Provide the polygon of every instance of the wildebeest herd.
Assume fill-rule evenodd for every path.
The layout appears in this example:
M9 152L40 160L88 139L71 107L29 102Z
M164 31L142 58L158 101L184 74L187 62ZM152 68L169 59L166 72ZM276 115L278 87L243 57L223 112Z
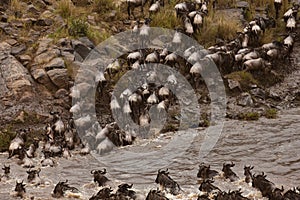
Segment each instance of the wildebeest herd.
M293 64L290 58L297 35L297 15L300 5L294 2L281 18L286 24L286 31L278 35L282 38L265 44L259 42L267 30L276 26L276 21L270 16L258 16L246 24L243 30L237 33L237 37L230 41L221 40L207 49L190 46L182 52L183 57L179 56L179 52L170 52L167 47L171 46L180 49L184 41L183 33L192 36L201 28L209 11L209 3L214 3L213 8L217 6L216 2L198 1L181 2L175 5L174 10L176 16L182 20L182 27L176 27L172 40L161 49L139 49L122 56L111 63L103 70L95 71L87 69L82 76L93 76L92 80L98 83L97 90L101 96L109 96L111 113L123 116L123 120L131 119L144 130L148 130L151 125L150 108L156 107L158 114L168 111L170 107L178 105L178 101L171 88L175 85L179 85L178 78L175 74L167 74L165 85L157 84L162 78L159 68L144 72L146 76L145 81L137 88L125 88L119 95L111 91L120 75L130 70L141 71L150 64L165 64L179 71L194 87L196 91L202 90L199 86L205 81L201 75L208 67L210 63L214 63L223 76L232 72L241 71L252 73L259 73L265 75L278 75L275 69ZM100 124L91 124L93 117L88 114L81 116L82 112L95 109L92 105L79 97L87 95L87 91L96 90L94 84L83 78L83 80L72 87L70 96L76 101L70 111L75 117L74 121L77 127L87 130L85 136L91 148L103 153L115 146L122 146L132 144L137 136L142 135L141 129L137 130L129 126L121 127L111 118L107 120L107 124L101 124L105 127L100 131ZM141 38L141 43L150 44L149 38L151 21L151 16L142 23L138 20L133 22L131 31L133 35ZM128 11L134 12L134 7L145 6L146 1L128 0ZM157 12L162 12L163 5L170 2L152 1L150 7L161 7ZM282 1L273 1L278 13L281 8Z
M231 41L222 41L206 50L197 48L193 46L184 51L184 58L179 57L175 52L169 52L167 48L163 49L140 50L131 52L107 66L105 70L96 73L95 79L98 84L98 93L103 93L107 85L123 70L138 69L149 63L158 63L167 64L183 73L196 88L202 80L201 73L206 62L213 61L222 73L226 74L235 71L243 70L251 72L260 70L267 74L272 72L272 67L281 62L290 62L289 57L293 49L297 33L297 15L300 5L295 3L283 14L283 19L286 24L286 32L281 34L286 36L281 40L261 45L257 42L264 34L266 29L276 26L276 22L272 18L256 17L246 25L243 31L237 33L237 38ZM41 169L34 166L52 167L56 165L53 157L59 157L70 158L72 150L77 150L82 155L88 154L91 150L95 150L99 153L104 153L110 150L115 146L123 146L132 144L138 135L133 129L121 130L115 121L108 122L102 129L98 123L91 125L92 117L88 115L64 120L59 112L50 112L51 120L45 127L43 141L34 141L27 148L25 145L30 129L20 130L9 146L9 158L18 157L18 163L27 169L27 183L41 184L39 176ZM125 114L141 127L149 128L151 120L149 110L150 106L157 105L157 111L167 111L170 106L176 104L176 98L167 86L153 84L159 75L159 71L154 71L148 74L147 83L139 87L136 91L132 91L128 88L122 92L120 98L111 93L110 109L114 112L121 112ZM102 188L89 199L111 199L120 200L133 199L160 200L168 199L165 194L178 195L184 191L175 180L171 178L169 171L160 169L154 182L162 186L162 189L151 189L146 197L140 197L133 189L133 184L122 183L115 189L106 187L110 180L106 177L107 169L95 169L90 172L96 185ZM201 163L197 175L201 182L199 188L200 192L198 200L205 199L227 200L250 199L244 196L241 190L223 191L212 183L219 177L234 182L241 180L231 168L235 166L234 163L224 163L222 172L210 169L211 166ZM182 27L177 27L171 44L179 47L182 40L182 33L192 36L202 28L209 11L208 7L211 2L216 9L217 1L196 0L177 3L174 9L177 17L182 20ZM267 179L264 173L256 175L251 172L253 166L245 166L244 171L245 178L244 182L249 183L260 192L262 196L273 200L295 200L300 199L300 188L296 188L285 191ZM143 24L138 20L134 22L132 32L147 40L151 23L151 15L162 10L165 4L170 3L162 0L156 1L151 0L149 8L150 18L145 19ZM69 111L74 115L92 107L86 102L80 101L80 96L85 94L89 90L94 87L87 82L83 82L71 88L70 96L74 99L79 99ZM80 192L77 188L70 186L67 180L58 182L54 188L52 196L56 198L64 196L66 191L70 191L76 193ZM129 18L134 12L134 7L141 7L141 12L146 4L147 0L127 0ZM16 181L15 191L17 196L22 197L26 196L25 181ZM10 179L10 166L3 165L4 174L0 177L2 181ZM279 12L282 4L281 0L275 0L274 5L276 9L276 18L279 18ZM167 82L171 84L177 84L177 79L175 75L169 75ZM85 130L85 137L79 137L76 128ZM39 163L35 163L37 157Z

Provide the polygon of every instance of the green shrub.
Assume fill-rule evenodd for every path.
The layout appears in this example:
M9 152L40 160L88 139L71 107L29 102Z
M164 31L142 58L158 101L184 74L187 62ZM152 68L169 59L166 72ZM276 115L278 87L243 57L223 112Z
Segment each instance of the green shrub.
M277 118L277 110L275 109L267 109L265 113L265 117L269 119L273 119Z
M89 27L89 25L85 20L78 18L80 19L71 19L68 25L68 32L70 36L77 37L87 36L88 31Z
M259 119L260 115L259 113L255 112L248 112L244 113L239 113L238 118L242 120L250 121L254 121Z
M239 82L242 89L246 91L247 90L248 90L250 85L254 85L252 84L258 85L258 81L253 77L251 73L244 71L237 71L227 75L226 76L225 78L231 79Z
M1 131L0 132L0 152L3 152L8 150L10 143L10 142L15 136L17 134L13 132L9 129L5 129Z

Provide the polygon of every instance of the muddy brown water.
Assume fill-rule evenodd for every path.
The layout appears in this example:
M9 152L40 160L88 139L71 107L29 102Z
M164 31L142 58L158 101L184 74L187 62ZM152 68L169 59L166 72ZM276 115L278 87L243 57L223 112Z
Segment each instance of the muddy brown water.
M141 195L141 199L145 199L145 196L149 190L159 187L155 183L156 174L158 169L164 167L168 167L171 175L181 186L183 190L182 194L176 197L170 195L170 199L197 199L198 188L199 186L196 176L199 163L203 162L211 164L211 168L221 171L222 165L225 161L232 161L237 164L233 169L243 180L243 166L246 164L255 166L254 173L266 172L268 178L272 181L279 187L283 186L288 189L294 186L299 186L300 172L300 108L281 112L277 119L270 119L262 118L257 121L250 122L230 120L227 120L221 135L213 150L203 159L199 160L198 153L201 142L204 137L198 137L192 146L174 158L168 166L165 166L164 159L176 152L175 150L159 154L155 157L154 166L151 164L151 160L147 159L136 158L128 156L128 151L135 151L141 149L144 151L152 151L164 145L173 137L171 133L164 134L155 140L150 140L138 141L138 143L130 147L122 148L112 152L108 163L105 159L95 159L93 155L81 156L74 152L70 159L59 158L55 160L58 166L54 167L42 167L40 175L42 184L38 186L27 183L27 179L26 169L16 164L16 159L7 159L7 152L0 155L1 164L11 164L11 174L8 180L2 178L0 185L0 199L17 199L13 196L13 192L16 180L23 180L26 184L26 190L28 199L33 196L37 199L52 199L51 194L56 183L68 179L70 185L78 188L80 192L77 196L69 195L64 199L88 199L100 189L93 183L93 179L90 173L90 169L101 169L106 166L108 172L107 176L111 181L107 184L115 188L119 184L124 182L133 183L136 191ZM220 177L216 179L216 185L225 190L242 188L242 191L252 199L262 199L259 193L243 182L242 180L231 184ZM200 135L204 134L206 130L197 130ZM38 166L39 160L34 161ZM118 159L126 160L125 162Z

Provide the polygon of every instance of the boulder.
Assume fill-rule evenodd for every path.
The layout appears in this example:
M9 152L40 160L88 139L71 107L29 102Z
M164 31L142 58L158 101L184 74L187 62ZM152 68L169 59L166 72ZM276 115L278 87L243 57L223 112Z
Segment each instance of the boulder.
M51 19L45 18L41 18L37 20L36 25L41 26L51 26L53 24L53 20Z
M44 69L47 71L54 69L60 69L65 68L65 63L63 59L59 57L57 58L52 59L49 63L44 66Z
M50 44L53 40L49 38L43 38L38 41L39 45L37 51L36 50L36 55L38 55L47 51Z
M237 104L241 106L250 106L252 107L254 105L253 100L250 94L246 92L244 93L242 93L237 99Z
M58 99L62 99L67 97L68 99L69 95L69 92L65 89L60 89L56 91L54 95L54 97Z
M25 44L21 44L17 46L13 46L11 49L11 54L15 56L16 55L18 55L22 53L26 50L26 45Z
M28 4L27 11L28 12L32 14L37 15L39 14L39 10L32 4L30 4L29 6Z
M6 92L11 91L18 95L18 94L28 91L26 92L31 92L32 88L32 83L33 81L28 71L16 58L11 55L1 57L3 58L0 63L0 91L1 89L0 97L4 96Z
M43 69L32 69L31 72L31 74L35 80L39 83L44 84L46 86L48 86L51 82L45 70Z
M45 52L40 54L34 58L34 63L40 65L40 64L49 63L53 58L57 57L60 53L58 49L50 49Z
M69 79L67 71L67 69L54 69L47 72L47 73L52 82L59 88L68 88L68 83Z
M78 56L84 60L88 55L90 53L91 49L89 46L90 43L86 43L86 44L81 41L77 40L72 40L72 46L75 51L78 55ZM80 61L80 59L78 59L76 60ZM86 40L85 42L87 42ZM74 57L76 58L76 56Z

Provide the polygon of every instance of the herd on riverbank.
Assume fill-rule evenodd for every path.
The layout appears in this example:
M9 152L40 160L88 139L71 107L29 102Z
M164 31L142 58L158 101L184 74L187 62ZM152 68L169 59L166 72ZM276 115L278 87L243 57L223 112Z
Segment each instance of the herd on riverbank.
M283 16L286 23L287 35L283 41L276 41L258 46L256 42L266 29L274 25L270 19L256 18L249 22L243 32L239 33L236 39L228 42L223 41L205 50L192 47L184 52L185 58L189 63L184 62L176 53L170 52L166 49L160 50L143 51L131 52L125 57L128 69L138 69L148 63L162 63L172 65L185 74L195 86L201 81L201 73L204 68L203 63L211 59L224 74L239 70L252 71L261 70L265 73L276 73L271 69L277 63L289 61L289 56L292 51L296 35L296 22L299 5L294 4ZM32 159L35 155L35 151L40 150L41 154L40 162L42 166L56 166L52 157L70 157L72 150L79 148L82 155L89 153L91 149L95 149L100 153L111 150L114 146L131 145L138 133L120 130L115 122L109 123L102 129L95 124L90 125L90 118L86 116L64 122L59 113L51 113L53 119L51 123L46 126L45 134L43 143L35 142L25 149L26 135L31 130L21 130L11 144L9 150L9 157L18 156L23 167L28 168L28 182L33 181L41 171L34 169L35 165ZM122 100L118 101L116 96L111 103L111 109L125 113L141 126L148 127L150 123L149 106L157 104L157 110L168 110L169 105L175 102L173 95L167 87L147 84L135 91L126 90L122 94ZM196 1L196 3L182 2L175 6L177 16L182 18L183 27L177 29L171 44L180 46L182 39L180 33L191 35L201 27L202 20L208 13L207 6L208 2ZM264 174L255 176L247 171L246 179L252 181L252 186L261 191L262 195L274 200L299 198L299 188L285 192L266 179ZM200 165L198 178L204 179L199 189L208 194L200 195L198 199L209 199L209 193L215 194L214 199L248 199L243 197L240 191L225 192L212 185L212 173L207 165ZM90 199L137 199L136 195L129 184L121 184L115 193L109 188L103 188ZM169 175L167 171L159 170L156 182L162 185L175 195L180 192L180 187ZM109 82L109 78L118 72L122 66L118 60L107 67L106 71L102 72L97 76L101 89ZM90 143L82 142L76 133L75 126L89 127L90 139L95 141L95 146L89 147ZM77 191L77 189L68 185L67 181L58 183L53 192L53 197L62 197L66 190ZM147 38L151 20L146 20L142 27L138 21L132 31L138 34L142 34ZM167 199L161 190L151 190L146 199ZM100 186L106 171L96 170L93 173L94 179ZM225 164L223 169L224 177L233 181L234 173L230 169L230 165ZM17 182L15 190L19 197L25 195L24 182ZM79 102L71 108L70 113L79 112L83 107L87 107L86 102ZM75 99L83 92L79 87L75 86L71 90L71 97ZM157 77L159 72L154 72L148 77L153 83ZM150 7L150 12L156 12L160 4L156 3ZM4 177L8 177L8 167L4 166ZM176 77L169 76L170 82L176 83Z

